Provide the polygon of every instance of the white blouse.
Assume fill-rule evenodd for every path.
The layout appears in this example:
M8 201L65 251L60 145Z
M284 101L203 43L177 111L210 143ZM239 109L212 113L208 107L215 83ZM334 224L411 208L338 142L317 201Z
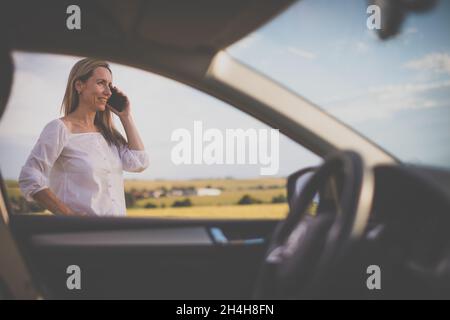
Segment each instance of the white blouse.
M94 216L126 216L126 210L122 170L133 172L141 172L149 166L149 157L145 150L133 150L124 145L118 148L112 143L110 147L102 134L98 132L78 133L71 133L61 119L55 119L45 126L20 173L19 180L19 186L27 201L32 201L35 193L48 187L56 194L59 199L76 212L82 212Z

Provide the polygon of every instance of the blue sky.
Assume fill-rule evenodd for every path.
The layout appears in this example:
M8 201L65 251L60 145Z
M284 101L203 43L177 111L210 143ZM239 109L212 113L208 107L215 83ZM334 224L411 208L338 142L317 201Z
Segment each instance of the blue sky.
M422 14L409 14L399 35L387 41L378 40L373 30L366 28L367 1L345 0L302 0L274 20L233 46L229 51L233 56L274 79L311 101L376 142L405 161L450 167L450 67L450 1L440 1L432 11Z
M411 14L405 22L401 34L383 43L366 26L366 2L355 0L303 0L263 27L229 48L230 54L295 91L370 138L405 161L446 166L450 165L450 36L450 1L440 1L437 8L426 14ZM194 120L203 120L205 128L230 128L269 128L262 123L216 99L174 81L129 67L112 64L113 80L131 99L135 120L151 158L151 167L139 174L126 173L124 177L139 179L182 179L232 176L238 178L259 177L259 166L227 165L192 165L174 166L170 160L170 152L175 143L170 141L171 132L178 128L192 129ZM0 161L3 177L16 179L25 160L45 124L60 116L59 110L70 68L81 57L15 52L16 71L12 95L0 126ZM280 176L284 176L302 167L318 163L320 159L283 136L280 142Z

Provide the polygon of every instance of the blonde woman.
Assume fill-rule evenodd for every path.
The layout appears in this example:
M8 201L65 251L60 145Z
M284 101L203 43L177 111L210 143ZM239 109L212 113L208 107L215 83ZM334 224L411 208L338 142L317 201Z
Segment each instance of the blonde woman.
M112 216L126 216L123 176L123 171L140 172L148 167L149 159L132 117L130 101L126 98L125 108L120 112L108 105L107 101L111 94L112 73L108 64L104 61L86 58L75 63L70 73L61 109L64 109L64 117L52 120L45 126L20 173L19 180L20 189L28 201L34 200L54 214L63 215ZM127 140L115 129L111 111L118 116L126 132ZM121 91L114 87L120 95L125 96Z

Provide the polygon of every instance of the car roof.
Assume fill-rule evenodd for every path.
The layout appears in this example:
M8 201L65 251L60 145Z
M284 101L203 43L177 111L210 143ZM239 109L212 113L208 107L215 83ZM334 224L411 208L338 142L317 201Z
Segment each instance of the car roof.
M70 2L49 0L34 1L16 0L8 0L3 3L4 10L0 10L0 38L11 50L95 57L159 74L208 92L208 88L204 85L204 77L211 62L216 53L244 37L277 15L296 0L229 0L223 1L201 0L192 1L180 0L101 0L77 1L81 14L81 30L67 30L66 19L71 15L66 12Z
M143 44L148 43L186 51L199 50L208 50L217 51L226 47L242 38L272 18L295 0L230 0L222 1L200 0L193 1L179 0L134 0L122 1L100 0L77 1L81 14L81 29L72 31L66 29L66 19L71 15L65 12L69 4L65 1L31 1L15 0L9 2L2 18L11 31L13 46L32 51L45 47L49 49L73 48L86 37L90 38L95 37L100 41L112 41L122 39Z

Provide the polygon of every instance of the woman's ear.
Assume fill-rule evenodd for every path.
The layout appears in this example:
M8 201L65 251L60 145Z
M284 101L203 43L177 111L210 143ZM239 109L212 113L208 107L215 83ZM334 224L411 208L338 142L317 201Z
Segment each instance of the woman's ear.
M78 93L79 95L80 91L84 88L84 83L80 80L76 80L75 85L75 89Z

